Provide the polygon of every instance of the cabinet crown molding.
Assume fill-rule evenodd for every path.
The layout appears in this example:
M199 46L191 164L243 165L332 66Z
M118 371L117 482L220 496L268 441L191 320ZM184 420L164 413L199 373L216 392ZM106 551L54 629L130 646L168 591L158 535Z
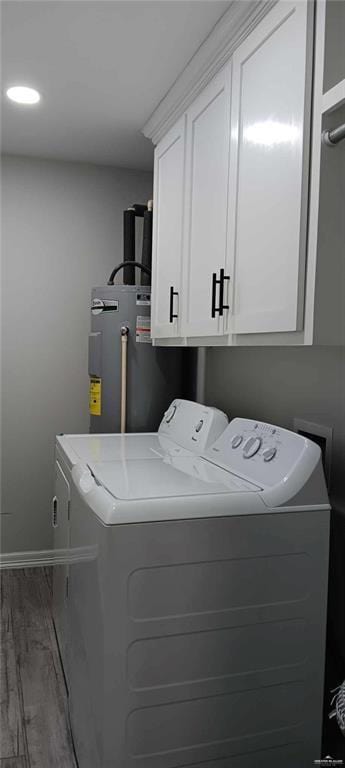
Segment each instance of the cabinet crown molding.
M278 0L233 0L229 8L216 24L209 35L197 50L181 74L173 84L166 95L161 101L145 125L142 131L145 136L157 144L207 84L222 67L230 57L233 52L275 4Z

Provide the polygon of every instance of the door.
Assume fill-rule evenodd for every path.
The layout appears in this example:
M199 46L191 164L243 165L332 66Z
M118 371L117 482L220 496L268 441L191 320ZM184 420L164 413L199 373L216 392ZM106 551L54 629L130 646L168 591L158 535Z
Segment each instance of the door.
M228 310L223 308L227 302L228 282L226 273L228 188L230 125L231 64L230 61L215 77L203 91L188 110L187 117L186 166L186 205L183 298L183 320L182 331L185 336L213 336L225 333Z
M185 148L185 115L176 124L156 147L154 163L154 211L152 277L152 338L167 338L179 336L181 303L180 290L183 238L184 182Z
M67 550L69 546L69 517L70 495L70 487L67 479L58 461L55 462L55 494L52 503L52 521L54 533L54 551L63 550L67 555ZM53 566L53 608L54 622L62 660L64 668L66 669L66 652L68 635L67 626L67 614L68 566L64 564Z
M308 141L309 137L312 36L308 34L312 4L301 0L297 2L279 2L235 52L233 58L233 72L229 214L229 236L230 260L234 267L234 285L233 332L238 334L299 330L303 323L303 302L306 243L306 218L308 171Z

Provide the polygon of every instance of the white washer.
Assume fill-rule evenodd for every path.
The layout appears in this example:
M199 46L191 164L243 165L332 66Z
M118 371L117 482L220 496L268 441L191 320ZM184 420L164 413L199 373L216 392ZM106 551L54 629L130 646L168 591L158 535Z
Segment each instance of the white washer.
M234 419L212 445L206 443L199 455L191 452L192 437L199 434L185 412L178 444L173 444L168 412L157 436L137 453L127 441L123 455L114 454L107 436L98 436L98 456L85 448L95 436L57 438L57 450L71 488L71 565L69 574L67 668L71 723L80 768L183 768L240 768L308 766L320 756L328 562L329 506L318 446L303 437L274 426L244 419Z
M58 436L56 446L55 479L55 493L52 503L52 517L54 533L54 547L56 551L56 561L62 563L53 569L53 610L55 626L62 660L67 677L67 659L68 637L67 619L68 567L66 560L66 552L69 548L70 534L71 478L72 467L77 465L76 472L85 473L80 485L85 489L88 485L88 467L94 464L113 461L121 463L114 466L125 467L127 459L147 461L165 455L177 458L184 454L192 456L206 450L224 430L228 423L228 417L218 409L182 399L175 399L170 405L163 417L158 433L101 434Z

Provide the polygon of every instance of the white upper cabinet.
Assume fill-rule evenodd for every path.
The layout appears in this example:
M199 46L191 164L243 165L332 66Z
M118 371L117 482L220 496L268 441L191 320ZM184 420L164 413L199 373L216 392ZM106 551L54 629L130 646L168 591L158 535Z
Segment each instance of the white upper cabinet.
M190 107L187 114L186 167L186 185L182 300L183 304L182 323L182 335L191 337L214 336L225 333L226 310L222 306L227 303L228 281L222 279L221 270L226 270L226 234L227 228L230 125L231 66L229 62L212 80ZM224 298L222 302L223 286Z
M343 13L340 3L328 4L331 17L327 20L325 0L284 0L250 4L235 1L150 118L145 134L160 141L155 154L155 208L153 298L153 337L159 344L230 345L344 343L342 311L343 216L340 189L343 177L343 147L326 147L321 140L322 130L338 127L344 120L345 81L334 83L340 72L340 46L333 48L334 29L342 27ZM184 112L183 117L168 134L172 116ZM330 90L323 94L324 66L326 70Z
M310 109L310 49L307 19L309 3L299 0L293 3L280 1L267 15L233 54L233 71L229 205L229 259L233 269L234 303L232 310L232 332L238 334L296 331L302 327L306 246L308 152Z
M179 335L181 302L180 291L181 272L183 245L184 183L185 147L185 117L182 117L155 149L154 171L154 210L152 276L153 294L152 319L152 333L153 337L171 338Z

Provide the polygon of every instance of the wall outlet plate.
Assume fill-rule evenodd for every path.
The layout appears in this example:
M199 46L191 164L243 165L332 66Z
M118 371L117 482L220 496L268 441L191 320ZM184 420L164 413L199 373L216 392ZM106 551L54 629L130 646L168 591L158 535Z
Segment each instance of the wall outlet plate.
M294 431L314 441L320 446L322 453L322 457L327 487L329 489L330 485L331 471L332 447L333 435L333 428L328 426L319 424L298 418L293 418L293 427Z

